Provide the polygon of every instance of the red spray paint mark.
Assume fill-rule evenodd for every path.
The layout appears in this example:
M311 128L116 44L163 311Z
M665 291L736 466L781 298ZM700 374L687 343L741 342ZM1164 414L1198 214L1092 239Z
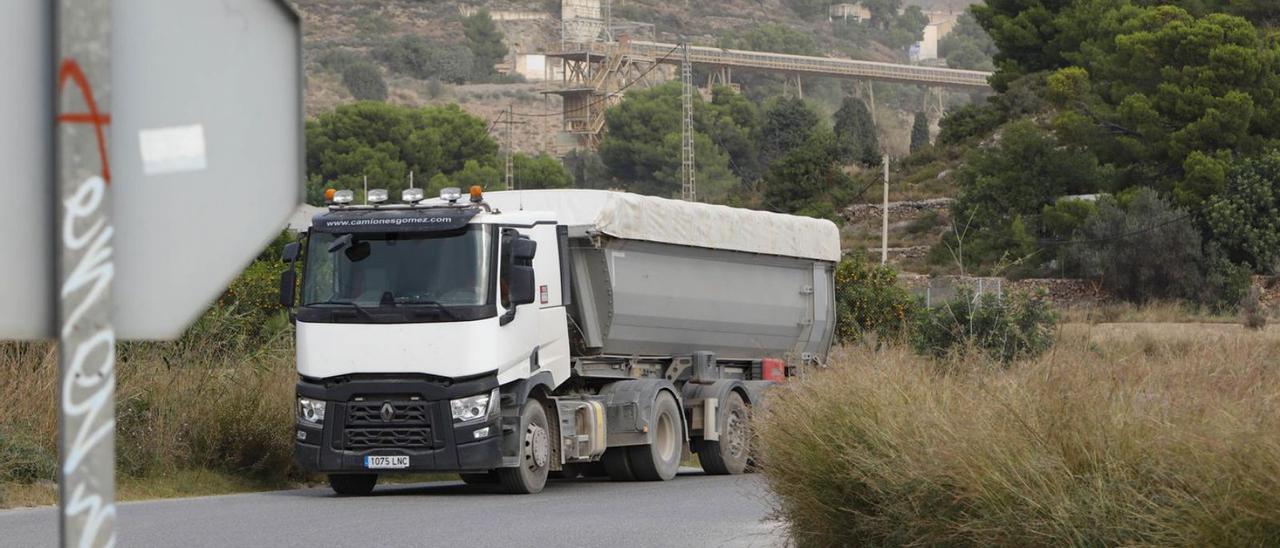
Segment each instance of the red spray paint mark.
M111 181L103 127L109 124L111 119L109 114L99 112L92 88L77 61L73 59L66 59L61 64L58 77L58 89L60 97L68 78L79 88L88 109L88 113L61 113L55 118L59 123L78 124L89 124L94 126L102 169L102 178L107 184Z

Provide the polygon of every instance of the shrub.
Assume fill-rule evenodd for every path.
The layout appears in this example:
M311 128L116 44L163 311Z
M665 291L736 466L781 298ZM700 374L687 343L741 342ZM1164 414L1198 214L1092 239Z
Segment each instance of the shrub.
M969 105L949 112L939 122L940 130L937 140L939 144L947 145L952 144L958 144L973 138L988 135L1004 122L1004 117L996 107L986 105Z
M461 84L470 78L475 62L474 53L464 45L459 44L447 45L434 43L421 36L415 35L405 35L394 41L386 43L374 51L374 57L386 64L391 71L424 80L434 78L450 83Z
M982 351L995 360L1005 363L1038 356L1053 345L1053 330L1058 318L1043 298L1017 294L1003 298L987 292L976 299L971 292L962 291L958 297L940 306L922 309L914 321L911 336L911 345L917 353L938 358L945 358L970 349Z
M854 343L873 333L881 340L893 340L901 338L913 309L914 303L905 290L897 285L897 272L889 267L873 264L862 254L853 254L841 260L835 271L835 299L837 319L836 341L842 344Z
M387 86L379 69L371 63L363 62L348 66L342 73L343 83L357 100L366 101L384 101L387 96Z
M363 55L347 49L339 48L333 48L320 53L317 57L317 62L325 69L341 74L348 68L354 65L367 62L367 60Z
M57 473L57 455L30 437L15 425L0 424L0 485L10 482L27 483L38 481L55 481Z
M1280 151L1272 151L1258 159L1245 161L1233 166L1225 191L1211 199L1206 212L1213 239L1221 244L1234 261L1249 264L1255 271L1264 272L1280 266Z
M1166 202L1153 189L1141 188L1117 200L1107 197L1099 201L1097 212L1083 223L1077 243L1064 246L1059 255L1068 273L1100 280L1103 287L1118 297L1137 303L1163 299L1207 300L1211 297L1203 294L1205 265L1200 236L1188 215Z
M842 546L1274 546L1280 537L1280 420L1274 397L1280 390L1274 357L1280 346L1262 335L1246 334L1212 345L1195 338L1158 341L1117 338L1100 344L1083 330L1059 341L1054 351L1016 367L951 368L943 372L934 364L900 349L875 352L855 348L827 368L771 391L768 409L757 413L760 469L772 494L770 499L797 547Z
M1267 320L1266 312L1261 301L1261 290L1257 287L1251 287L1240 305L1243 323L1248 328L1256 330L1261 330L1266 326Z

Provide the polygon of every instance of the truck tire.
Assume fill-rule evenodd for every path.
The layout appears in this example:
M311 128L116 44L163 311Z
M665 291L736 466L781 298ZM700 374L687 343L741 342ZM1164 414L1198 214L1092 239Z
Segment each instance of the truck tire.
M498 483L498 479L497 474L493 471L488 472L470 473L460 473L459 475L461 480L468 485L489 485Z
M603 467L607 475L614 481L633 481L636 479L631 467L627 447L615 447L607 449L602 458Z
M744 473L748 467L750 456L750 424L748 418L748 409L740 394L732 391L724 401L720 412L719 441L702 440L698 448L698 454L702 467L706 473L713 475L734 475Z
M676 477L683 453L684 435L683 429L684 425L676 400L669 392L661 391L655 400L652 421L651 444L627 447L630 466L635 478L642 481L666 481Z
M505 491L514 494L531 494L540 492L546 483L550 466L550 434L546 414L541 402L535 399L529 399L525 404L521 414L521 429L515 434L520 436L519 443L520 466L513 468L501 468L497 470L498 479Z
M337 494L343 496L362 496L369 495L373 490L377 482L378 476L375 474L329 474L328 479L329 483L333 491Z

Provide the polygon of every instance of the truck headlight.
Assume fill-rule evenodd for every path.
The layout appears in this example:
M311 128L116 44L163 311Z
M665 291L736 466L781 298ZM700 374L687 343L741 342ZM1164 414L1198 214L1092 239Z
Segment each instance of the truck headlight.
M499 391L496 387L490 393L472 396L451 400L451 410L453 419L457 423L470 422L498 415Z
M322 424L325 416L325 402L323 401L299 397L298 402L297 415L300 420L315 424Z

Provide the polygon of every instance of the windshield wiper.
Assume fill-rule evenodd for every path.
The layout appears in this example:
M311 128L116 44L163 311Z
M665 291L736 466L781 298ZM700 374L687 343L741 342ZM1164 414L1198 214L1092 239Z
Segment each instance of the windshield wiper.
M333 305L350 306L371 321L376 321L369 311L353 301L344 301L331 300L315 303L310 303L313 305Z
M400 305L426 305L435 307L451 320L458 321L458 319L454 313L446 306L436 301L426 300L410 300L396 303Z

